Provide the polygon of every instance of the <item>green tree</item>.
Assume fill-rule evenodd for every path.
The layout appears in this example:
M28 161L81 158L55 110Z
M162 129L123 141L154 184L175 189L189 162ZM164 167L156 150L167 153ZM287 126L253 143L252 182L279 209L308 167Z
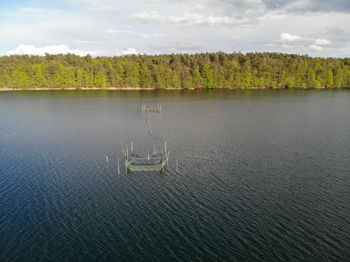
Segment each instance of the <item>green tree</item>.
M293 55L277 53L235 53L227 54L221 52L217 53L157 55L153 56L147 55L134 55L119 57L94 57L88 56L82 57L70 54L66 55L25 56L0 56L0 86L12 88L61 87L95 87L104 88L108 86L123 87L148 87L167 88L171 87L184 88L192 87L201 88L266 88L301 88L321 88L350 87L350 59L332 58L313 58L306 56Z
M336 70L335 77L335 87L339 87L338 88L345 86L343 84L343 72L341 68L339 66Z
M203 85L207 88L212 88L214 87L213 72L211 68L207 65L204 65L203 70Z
M202 87L202 81L199 69L199 67L197 64L194 69L192 71L191 86L195 88L199 88Z
M173 72L172 83L172 87L175 88L179 88L181 87L179 78L177 74L175 73L177 72Z
M146 65L142 65L142 69L140 73L140 83L141 87L148 88L152 87L152 75L150 70L148 66Z
M107 86L107 78L105 74L103 73L105 72L98 72L94 77L94 85L95 87L106 88Z
M84 87L83 82L83 71L80 67L76 72L74 80L74 87L79 88Z
M16 69L13 73L12 77L13 81L12 83L14 87L21 89L28 89L26 88L30 87L30 79L27 73L23 71Z
M36 87L43 88L48 87L47 81L44 75L43 70L43 64L37 64L32 67L32 71L34 87Z
M333 87L334 83L334 80L332 71L328 70L327 72L326 85L328 87Z

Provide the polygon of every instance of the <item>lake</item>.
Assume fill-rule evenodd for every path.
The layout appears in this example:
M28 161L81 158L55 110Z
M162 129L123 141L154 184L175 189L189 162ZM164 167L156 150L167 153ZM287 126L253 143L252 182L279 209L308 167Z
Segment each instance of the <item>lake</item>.
M350 90L242 90L238 91L220 90L186 91L68 91L0 92L0 261L344 261L350 258ZM166 140L170 153L169 164L164 172L150 172L126 173L122 162L120 176L117 171L117 157L121 157L121 140L124 144L133 142L136 151L147 155L155 144L160 149ZM153 135L149 136L146 114L141 113L142 103L162 104L162 112L149 114ZM180 165L176 171L176 158ZM110 166L105 162L108 155Z

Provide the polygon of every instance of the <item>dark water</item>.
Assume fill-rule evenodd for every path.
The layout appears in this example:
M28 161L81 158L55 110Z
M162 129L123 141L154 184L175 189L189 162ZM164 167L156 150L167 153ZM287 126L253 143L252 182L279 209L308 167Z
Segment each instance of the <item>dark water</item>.
M34 92L0 93L0 261L350 261L350 91L266 91L121 92ZM152 114L153 143L160 146L166 139L170 153L170 164L164 173L126 173L117 174L117 158L121 150L120 141L133 142L139 152L145 153L153 146L148 134L146 118L140 111L141 103L162 103L163 114ZM175 169L177 156L180 164L178 174ZM106 167L106 154L110 160L110 168Z

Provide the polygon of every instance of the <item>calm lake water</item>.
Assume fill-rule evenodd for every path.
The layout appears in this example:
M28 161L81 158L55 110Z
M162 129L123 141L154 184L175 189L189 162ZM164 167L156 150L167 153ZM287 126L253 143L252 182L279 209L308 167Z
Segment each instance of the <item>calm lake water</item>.
M16 92L0 93L0 261L345 261L350 259L350 90L327 91L323 90L278 90L246 91L86 91ZM170 153L170 164L164 173L125 173L117 174L117 157L121 155L121 138L125 142L133 142L137 151L145 154L152 149L153 143L159 147L167 140ZM160 103L163 107L162 114L150 114L153 136L152 141L148 133L147 117L141 113L141 103ZM176 173L176 158L179 158L179 169ZM110 159L109 169L106 164L105 155Z

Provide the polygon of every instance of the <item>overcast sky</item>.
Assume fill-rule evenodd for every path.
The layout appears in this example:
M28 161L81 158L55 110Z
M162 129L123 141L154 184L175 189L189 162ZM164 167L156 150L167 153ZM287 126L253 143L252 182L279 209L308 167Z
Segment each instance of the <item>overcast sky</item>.
M325 57L350 57L350 0L186 0L53 0L49 1L35 0L0 0L0 55L22 54L67 53L99 55L120 55L136 53L156 54L167 53L190 53L223 51L228 52L257 52L268 51L303 54Z

